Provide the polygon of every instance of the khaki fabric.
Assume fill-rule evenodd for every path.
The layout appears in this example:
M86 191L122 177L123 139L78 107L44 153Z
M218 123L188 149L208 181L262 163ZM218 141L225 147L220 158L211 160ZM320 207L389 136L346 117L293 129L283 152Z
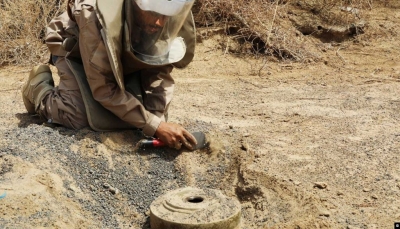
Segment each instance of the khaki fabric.
M103 107L101 104L94 100L94 99L87 81L83 65L82 64L71 59L67 59L66 61L69 67L72 71L79 86L86 111L88 122L90 126L93 130L100 131L107 131L119 129L130 129L135 128L131 125L123 121L117 117L111 112ZM140 90L134 92L141 94Z
M121 120L132 126L142 129L144 135L153 136L160 122L165 120L165 116L172 98L174 86L174 81L171 75L173 67L185 67L193 58L195 35L194 25L192 17L188 18L182 33L187 34L185 39L190 47L187 54L181 63L173 63L163 66L153 66L145 65L133 57L128 58L123 46L123 30L124 19L122 18L123 0L82 0L69 2L69 11L52 20L47 29L46 43L52 55L59 56L57 63L65 62L60 57L65 57L83 65L87 82L94 100ZM84 116L85 112L82 108L83 100L81 99L75 111L70 110L70 116L77 114L75 119L81 119L81 122L70 118L53 118L61 116L53 109L48 109L47 116L52 117L53 121L76 129L89 124L88 120ZM68 104L70 99L61 97L63 102ZM54 94L45 97L51 100ZM70 122L77 122L75 126ZM131 89L135 87L136 93ZM141 94L136 92L140 89ZM69 73L74 72L70 69ZM77 93L75 89L71 90Z
M59 57L55 64L58 70L58 74L60 77L60 84L52 90L42 101L38 112L42 117L46 117L49 122L60 124L69 128L76 129L80 129L88 126L88 122L84 104L78 84L73 74L67 64L65 57Z

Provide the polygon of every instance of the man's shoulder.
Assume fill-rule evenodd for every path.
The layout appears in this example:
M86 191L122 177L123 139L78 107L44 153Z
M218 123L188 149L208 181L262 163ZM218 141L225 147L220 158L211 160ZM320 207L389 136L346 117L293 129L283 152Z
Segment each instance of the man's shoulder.
M94 0L96 5L95 9L98 16L104 28L119 28L122 24L123 14L124 0L112 0L114 1L106 0Z
M93 1L98 11L102 12L104 14L108 13L113 14L114 14L117 12L122 12L123 7L124 3L124 0L112 0L114 1L106 0L86 0L89 1Z
M73 0L75 1L70 1L68 4L68 11L70 15L71 16L72 16L78 12L79 12L84 8L88 8L96 9L96 4L97 0Z

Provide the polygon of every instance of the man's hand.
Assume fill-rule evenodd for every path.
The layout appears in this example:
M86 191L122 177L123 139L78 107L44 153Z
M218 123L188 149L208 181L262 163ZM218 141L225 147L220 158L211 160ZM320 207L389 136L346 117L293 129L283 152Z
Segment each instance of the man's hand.
M191 151L196 146L197 142L193 135L190 133L180 125L179 124L171 123L161 122L156 131L155 136L158 138L168 146L179 150L181 148L182 144Z

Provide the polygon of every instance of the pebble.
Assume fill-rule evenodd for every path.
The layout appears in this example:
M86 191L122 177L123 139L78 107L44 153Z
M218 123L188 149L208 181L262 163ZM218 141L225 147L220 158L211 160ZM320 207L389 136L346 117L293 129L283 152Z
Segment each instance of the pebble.
M103 186L103 187L107 189L111 187L110 186L108 183L104 183Z
M330 212L327 210L322 210L321 212L320 210L319 216L323 216L328 217L330 216Z
M345 228L348 229L361 229L358 227L356 227L349 225Z
M373 199L378 199L377 194L376 196L375 194L370 197Z
M245 133L244 132L243 137L249 137L251 135L249 133Z
M371 190L367 188L364 188L363 191L365 192L369 192Z
M241 149L245 151L249 150L248 149L248 144L246 143L242 143Z
M117 188L111 187L110 186L109 190L113 195L114 193L114 195L119 193L119 190Z
M323 182L315 182L314 185L314 187L316 187L320 189L324 189L327 188L327 184Z
M324 196L320 197L320 200L323 201L327 201L328 199L328 197L327 196Z
M294 185L298 186L299 185L302 183L299 181L293 181Z

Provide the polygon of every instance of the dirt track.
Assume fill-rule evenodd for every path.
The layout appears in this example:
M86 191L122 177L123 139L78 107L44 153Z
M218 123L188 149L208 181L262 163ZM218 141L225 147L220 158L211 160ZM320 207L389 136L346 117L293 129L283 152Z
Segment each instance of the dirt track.
M0 200L0 226L11 228L148 228L148 207L153 199L169 190L188 185L220 189L227 195L237 197L242 204L243 228L392 228L395 221L400 222L400 102L398 93L400 89L400 38L397 32L400 24L399 10L375 9L375 17L369 20L370 24L364 39L356 43L347 42L336 46L327 46L325 63L296 64L269 62L264 66L264 59L236 58L217 49L217 39L204 40L198 47L195 60L187 69L174 71L177 85L174 100L170 112L170 121L182 123L190 129L206 131L212 141L210 150L189 153L163 149L133 152L133 146L141 137L139 133L132 131L105 133L96 133L89 130L71 131L64 128L41 125L37 117L31 117L26 114L19 91L29 72L29 68L13 67L2 68L0 72L0 110L0 195L6 190L7 196ZM120 190L116 195L112 193L109 186Z

